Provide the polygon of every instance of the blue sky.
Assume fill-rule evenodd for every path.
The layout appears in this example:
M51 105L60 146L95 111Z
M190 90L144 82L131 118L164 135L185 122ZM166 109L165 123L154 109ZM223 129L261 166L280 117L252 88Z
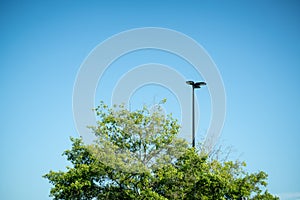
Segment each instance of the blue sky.
M217 65L224 82L227 100L226 119L220 141L225 146L232 146L234 150L232 157L247 161L249 171L265 170L269 175L269 188L272 193L281 194L282 199L300 199L300 147L300 95L298 87L300 86L300 15L300 4L296 1L149 1L141 3L140 1L91 1L87 3L82 1L51 1L47 2L29 1L0 1L0 51L1 125L0 144L1 156L0 175L1 179L0 192L2 199L48 199L50 184L40 177L50 170L62 170L68 164L60 154L71 146L69 136L78 137L73 119L72 102L73 87L80 65L96 45L115 34L134 28L151 27L160 27L172 29L186 34L203 46ZM98 85L96 99L108 101L118 75L121 75L118 66L124 65L129 67L148 62L158 62L171 65L188 79L200 80L201 76L197 75L184 61L163 52L148 50L125 56L112 65ZM150 104L164 97L168 97L167 111L177 113L179 108L175 97L167 89L152 85L137 90L132 99L133 105L137 107L141 104ZM209 125L210 113L210 102L207 88L195 92L200 101L201 120L198 135L203 134Z

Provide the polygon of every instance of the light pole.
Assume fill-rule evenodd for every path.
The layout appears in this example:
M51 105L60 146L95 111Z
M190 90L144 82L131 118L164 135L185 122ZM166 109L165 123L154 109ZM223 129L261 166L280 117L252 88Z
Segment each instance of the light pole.
M195 147L195 113L194 96L194 90L200 88L202 88L200 87L206 85L206 83L204 82L198 82L190 81L186 81L187 84L192 86L192 147Z

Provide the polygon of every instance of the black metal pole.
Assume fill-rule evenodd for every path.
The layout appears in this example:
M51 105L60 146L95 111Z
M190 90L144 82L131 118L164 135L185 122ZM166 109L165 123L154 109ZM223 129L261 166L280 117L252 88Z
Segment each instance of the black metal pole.
M194 90L195 88L193 84L192 89L192 147L195 147L195 113L194 98Z
M192 147L195 147L195 112L194 93L195 87L196 89L198 88L202 88L200 87L206 85L206 83L204 82L196 82L196 83L193 81L186 81L187 84L192 86Z

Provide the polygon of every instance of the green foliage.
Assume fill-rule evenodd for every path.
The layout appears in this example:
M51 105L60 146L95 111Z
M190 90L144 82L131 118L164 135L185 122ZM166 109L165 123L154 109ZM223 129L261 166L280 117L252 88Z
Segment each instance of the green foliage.
M177 122L171 115L164 116L161 106L157 106L149 110L146 106L142 109L131 112L126 109L121 104L119 107L109 108L104 104L102 102L95 110L98 117L99 117L98 126L94 127L90 127L96 135L97 137L96 145L94 145L90 148L96 156L108 165L114 168L119 168L123 170L136 171L146 171L167 162L168 163L177 158L182 153L183 149L187 148L187 143L182 139L175 138L180 128Z
M151 110L146 107L140 110L130 112L121 105L110 108L102 103L95 111L99 118L97 127L90 127L98 138L94 145L84 145L81 139L72 139L72 149L64 152L64 154L73 166L67 168L66 172L57 172L51 171L44 176L54 186L49 193L55 199L75 199L156 199L160 200L173 199L198 199L209 200L213 199L228 200L247 198L257 200L267 200L278 199L265 190L267 174L263 172L249 173L245 171L245 163L228 161L222 162L200 153L195 149L188 146L186 141L176 138L179 128L177 121L170 115L165 116L159 105Z

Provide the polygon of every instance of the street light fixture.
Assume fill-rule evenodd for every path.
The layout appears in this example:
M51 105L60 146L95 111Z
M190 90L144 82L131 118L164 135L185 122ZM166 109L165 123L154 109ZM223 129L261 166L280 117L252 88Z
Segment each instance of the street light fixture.
M195 147L195 115L194 96L194 92L195 88L197 89L202 87L200 86L204 86L207 84L204 82L198 82L190 81L186 81L187 84L192 86L192 147Z

